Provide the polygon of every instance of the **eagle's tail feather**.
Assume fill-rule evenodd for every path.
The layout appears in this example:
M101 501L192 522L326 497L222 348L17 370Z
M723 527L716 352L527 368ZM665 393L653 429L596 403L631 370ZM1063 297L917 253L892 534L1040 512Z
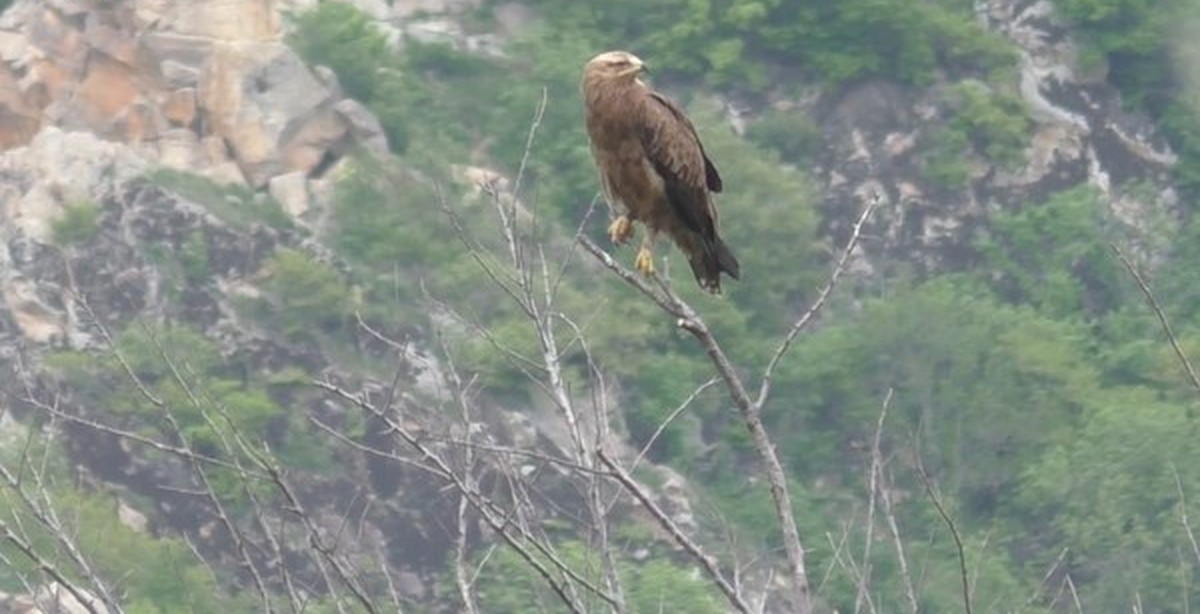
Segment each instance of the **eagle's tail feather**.
M718 237L714 237L711 241L703 240L703 249L689 260L693 273L701 287L712 293L717 294L721 293L720 282L720 275L723 271L733 278L738 280L740 273L740 266L729 247Z
M719 269L729 275L734 279L740 279L740 265L730 249L719 236L715 236L713 244L713 249Z

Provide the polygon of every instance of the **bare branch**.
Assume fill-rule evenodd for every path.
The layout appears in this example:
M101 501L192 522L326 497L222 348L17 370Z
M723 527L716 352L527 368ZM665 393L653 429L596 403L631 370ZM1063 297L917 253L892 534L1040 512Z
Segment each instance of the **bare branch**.
M466 512L469 503L465 495L460 494L457 509L457 516L454 551L455 571L455 582L459 592L459 596L466 614L476 614L477 609L473 595L466 556L466 537L467 533Z
M1200 562L1200 546L1190 525L1186 497L1181 479L1174 463L1170 463L1171 469L1176 484L1180 502L1180 519L1190 544L1192 552L1198 562Z
M926 492L939 515L947 526L950 531L955 544L959 563L962 594L964 605L965 614L972 614L972 605L969 575L966 559L965 548L955 522L946 509L931 478L926 471L918 453L917 468Z
M872 482L877 484L879 496L884 508L884 513L895 550L910 610L913 614L917 614L920 609L912 576L908 566L908 561L894 508L894 503L891 491L884 476L884 467L881 450L881 441L884 425L893 395L895 390L889 388L881 409L872 445Z
M716 559L704 552L701 546L689 538L651 498L649 494L619 465L615 462L601 449L596 452L598 460L613 472L615 478L645 509L651 513L662 527L670 533L673 539L699 563L706 573L723 593L729 602L736 610L745 614L750 614L751 610L730 582L720 570Z
M102 614L108 611L107 609L101 610L97 608L97 599L78 587L52 563L41 556L30 543L11 530L7 523L0 519L0 539L10 544L23 555L43 573L51 578L71 594L90 614ZM121 611L116 604L111 603L115 610Z
M1119 247L1113 244L1110 248L1132 277L1142 292L1154 313L1170 344L1179 362L1185 371L1193 388L1200 392L1200 378L1182 348L1161 306L1147 282L1134 264Z
M699 386L691 393L662 421L631 463L629 471L635 470L653 445L669 425L699 397L704 392L719 381L715 378L711 378Z
M868 585L868 572L864 572L855 561L853 557L843 554L847 549L851 527L851 523L847 522L843 525L841 539L835 542L831 533L826 532L826 539L833 553L831 565L837 565L846 570L858 590L856 598L854 614L858 614L865 603L868 613L876 614L876 607L870 593Z
M817 298L807 311L794 322L765 368L755 404L762 408L769 396L775 370L788 351L796 337L806 328L826 302L844 271L849 258L858 244L864 226L880 202L880 195L875 192L871 201L864 209L854 226L850 237L825 285L818 294Z

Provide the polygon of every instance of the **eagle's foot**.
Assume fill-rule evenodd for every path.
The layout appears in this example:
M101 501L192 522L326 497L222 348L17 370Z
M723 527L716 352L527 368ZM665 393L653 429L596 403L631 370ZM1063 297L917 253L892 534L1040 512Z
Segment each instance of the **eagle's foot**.
M608 228L608 234L611 241L615 244L620 245L626 243L633 233L633 227L632 222L626 215L621 215L612 221Z
M651 250L643 246L638 252L634 264L636 270L646 276L652 275L655 271L653 260L653 254Z

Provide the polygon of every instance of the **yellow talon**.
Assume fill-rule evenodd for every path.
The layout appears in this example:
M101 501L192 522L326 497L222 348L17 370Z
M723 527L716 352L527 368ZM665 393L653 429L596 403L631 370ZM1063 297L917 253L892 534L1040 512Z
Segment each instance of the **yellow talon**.
M635 261L635 268L641 273L646 276L651 276L654 272L653 253L645 247L642 247L637 254Z
M627 242L632 233L633 229L631 220L627 217L623 215L613 220L608 228L608 234L612 242L619 245Z

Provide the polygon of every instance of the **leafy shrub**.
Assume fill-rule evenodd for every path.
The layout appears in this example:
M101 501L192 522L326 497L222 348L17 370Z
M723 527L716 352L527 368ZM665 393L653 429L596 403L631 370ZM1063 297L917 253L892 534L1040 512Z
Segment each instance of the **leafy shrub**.
M963 130L946 127L940 127L933 130L924 144L921 172L923 178L941 187L949 189L963 187L969 178L971 169L969 154L971 147L970 137Z
M929 81L940 64L955 70L986 72L1015 62L1015 54L1001 38L980 29L966 5L956 2L888 0L846 0L834 3L817 0L737 0L719 3L708 0L675 0L650 4L629 0L615 0L599 5L538 0L534 4L550 23L581 35L598 48L620 45L640 51L658 68L703 78L715 85L735 85L760 90L768 85L766 63L799 66L821 79L834 83L869 75L885 75L916 83Z
M99 219L101 211L95 204L88 202L80 202L66 205L61 216L51 222L51 237L54 244L64 247L82 245L88 243L95 235L99 229Z
M1179 161L1172 170L1175 178L1180 187L1191 195L1200 195L1200 93L1197 93L1193 103L1189 105L1187 100L1181 100L1173 104L1166 113L1162 123L1164 130L1179 157Z
M945 124L932 130L924 143L922 175L926 179L942 187L951 188L962 186L970 177L970 152L975 151L994 164L1009 168L1017 166L1023 162L1032 122L1022 101L1013 95L999 93L979 81L964 81L952 87L948 92L949 119Z
M269 324L293 339L309 338L316 332L331 332L341 327L351 308L350 290L338 273L329 266L315 260L302 252L280 247L263 265L267 276L263 285L273 309L267 317Z
M386 40L371 22L369 17L349 3L322 1L314 8L295 17L295 29L287 41L307 63L327 66L335 72L343 89L349 96L364 102L372 100L383 68L389 55Z
M236 431L252 442L267 438L268 428L282 416L282 408L255 382L234 374L214 344L197 331L183 326L153 327L147 324L135 324L115 336L115 354L78 351L59 351L48 357L46 363L51 372L70 382L77 399L106 416L111 422L131 431L156 430L169 440L181 438L199 452L218 457L246 454L240 448L227 446ZM244 495L241 478L229 469L213 468L211 476L219 495L238 500ZM282 449L291 445L285 441L276 446ZM168 412L175 424L163 418Z
M1094 317L1117 306L1120 274L1106 247L1112 240L1111 224L1106 220L1104 207L1094 191L1086 186L1055 194L1044 203L1028 206L1014 212L992 215L990 234L977 242L1000 296L1011 302L1030 304L1058 317L1067 318L1077 314Z
M209 278L210 270L209 254L205 232L201 230L191 232L180 248L179 258L181 267L186 280L191 283L202 283Z
M725 602L715 594L715 588L699 576L697 571L675 565L665 558L654 558L638 564L628 557L621 557L617 563L629 610L635 612L680 611L699 614L725 612ZM498 548L481 561L478 582L478 599L489 611L498 614L512 614L528 612L535 603L547 611L558 611L560 604L549 585L510 548ZM590 579L594 585L603 586L601 562L597 554L582 543L573 541L554 546L560 560ZM595 602L593 607L600 609L603 603L598 597L584 594L585 603Z
M219 614L226 612L253 611L256 605L250 596L231 596L218 586L215 574L198 560L183 539L159 538L127 527L119 518L115 500L103 495L89 494L56 486L44 493L48 500L52 500L62 525L61 530L86 558L90 571L106 581L109 586L120 585L119 599L128 612L160 613L185 611L200 614ZM76 559L58 549L58 542L6 489L0 497L0 523L15 528L32 543L39 556L55 562L55 567L71 576L84 575L73 563ZM5 544L4 553L5 565L0 567L0 586L13 591L28 589L29 574L39 571L18 551ZM56 483L70 483L65 475Z
M798 110L781 110L771 109L746 128L746 138L779 153L782 159L788 162L800 164L810 161L819 153L824 144L824 138L820 127L805 112Z
M952 91L953 104L956 108L953 126L968 134L974 146L995 163L1002 166L1012 167L1022 162L1032 122L1021 99L1014 95L998 93L978 81L966 81L955 86Z

